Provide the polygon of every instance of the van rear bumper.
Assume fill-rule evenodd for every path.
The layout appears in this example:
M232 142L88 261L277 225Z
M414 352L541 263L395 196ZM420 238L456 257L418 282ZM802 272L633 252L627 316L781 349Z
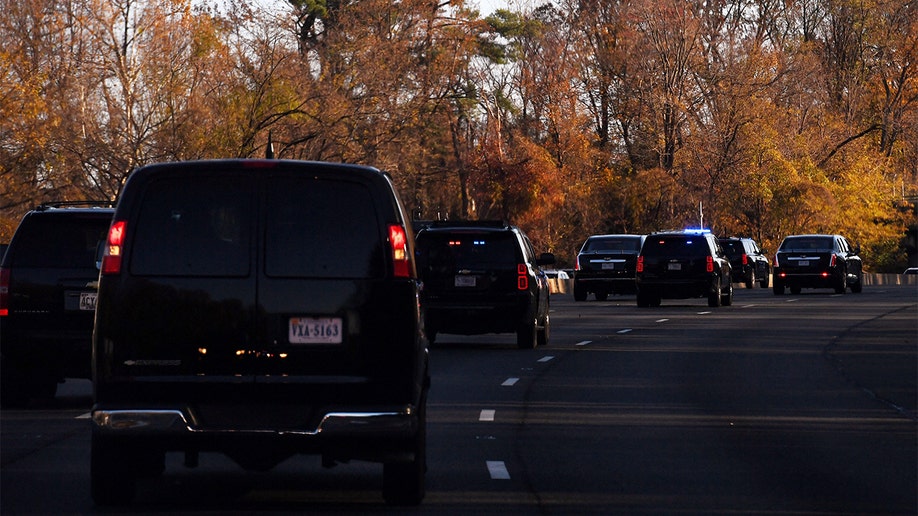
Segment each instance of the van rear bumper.
M417 430L418 422L417 409L411 405L371 411L336 411L326 413L314 428L247 428L243 429L225 428L202 428L190 411L178 409L95 409L92 413L93 430L101 434L116 436L163 436L236 434L271 434L281 436L316 436L341 437L350 436L403 437L413 435Z

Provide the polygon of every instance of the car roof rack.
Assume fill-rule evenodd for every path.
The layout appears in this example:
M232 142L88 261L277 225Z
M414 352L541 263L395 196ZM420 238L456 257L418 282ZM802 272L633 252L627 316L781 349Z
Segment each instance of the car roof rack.
M96 208L113 208L116 204L112 201L82 200L80 201L54 201L42 203L34 208L34 211L46 211L51 209L60 208L85 207Z

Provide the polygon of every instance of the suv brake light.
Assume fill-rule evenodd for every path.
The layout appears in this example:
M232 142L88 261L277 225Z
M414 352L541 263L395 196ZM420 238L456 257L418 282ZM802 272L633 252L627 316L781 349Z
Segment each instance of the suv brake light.
M831 256L830 263L830 267L835 267L836 265L837 255L833 253Z
M7 268L0 268L0 317L9 316L9 296L10 274L10 270Z
M640 254L637 259L636 270L636 272L640 273L644 272L644 257Z
M393 264L393 273L395 277L404 278L408 278L410 275L408 244L406 232L403 226L392 223L389 227L389 241L392 254Z
M108 236L108 243L104 256L103 254L101 273L104 275L116 275L121 273L122 251L126 226L126 221L115 221L110 228Z
M742 255L742 265L747 265L748 263L748 255L744 253Z
M520 263L517 268L518 270L518 290L528 290L528 274L527 265L524 263Z
M711 256L707 256L706 259L706 271L710 273L710 272L714 272L714 266L713 257Z

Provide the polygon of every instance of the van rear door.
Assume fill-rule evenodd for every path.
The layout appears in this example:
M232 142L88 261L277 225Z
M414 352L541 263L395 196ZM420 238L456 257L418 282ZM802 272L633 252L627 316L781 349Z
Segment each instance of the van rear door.
M131 200L137 212L127 215L124 229L126 250L120 272L102 284L117 294L99 322L114 353L110 365L115 377L175 379L179 376L203 380L209 377L231 378L235 382L245 381L255 337L254 325L256 277L254 245L256 221L256 184L252 176L222 169L208 170L176 167L149 177L144 175L132 179L143 186L132 189L129 193L143 196L142 202Z

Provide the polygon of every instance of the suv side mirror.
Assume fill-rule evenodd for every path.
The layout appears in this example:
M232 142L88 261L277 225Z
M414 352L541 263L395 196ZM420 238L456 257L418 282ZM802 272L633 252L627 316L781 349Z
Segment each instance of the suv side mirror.
M543 253L536 259L536 264L540 266L545 265L550 265L556 263L556 259L553 253Z

